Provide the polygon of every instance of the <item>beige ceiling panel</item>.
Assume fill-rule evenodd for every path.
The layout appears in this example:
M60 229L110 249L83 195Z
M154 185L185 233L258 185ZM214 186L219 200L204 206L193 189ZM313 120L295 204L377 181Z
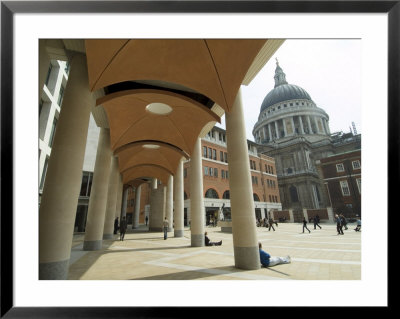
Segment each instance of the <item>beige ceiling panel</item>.
M155 145L159 148L146 148L147 143L143 142L135 143L126 148L118 153L119 165L120 171L123 172L132 167L141 165L150 164L161 166L167 169L174 175L182 157L182 153L178 151L178 150L168 146L165 146L161 143L153 143L150 145Z
M156 178L160 180L163 184L167 185L169 176L170 176L169 172L163 168L153 165L142 165L144 166L133 167L126 171L122 174L123 178L123 183L125 184L137 179L150 178Z
M113 60L117 54L124 46L129 40L125 39L87 39L84 44L86 48L87 61L88 67L89 83L89 87L93 90L97 82L103 73L109 65ZM101 87L95 87L98 88L103 88Z
M229 111L235 100L238 91L242 82L255 58L265 43L267 39L208 39L206 42L219 75L220 82L222 86L225 97L227 108L224 108Z
M132 90L111 94L98 100L97 104L103 106L106 111L110 128L111 140L111 146L113 150L130 143L138 141L149 140L159 141L173 145L190 155L201 130L208 122L213 121L220 122L220 118L211 110L191 99L171 92L158 90ZM154 114L145 109L151 103L164 103L171 107L171 112L166 115Z
M214 63L204 39L140 39L138 40L130 40L121 48L108 48L110 40L86 40L86 46L91 88L96 89L108 86L112 84L127 81L155 80L174 83L190 88L208 97L225 108L225 100L219 78L219 71L215 69ZM107 48L108 55L104 55L102 47ZM232 69L238 66L231 65ZM98 80L94 81L97 76Z

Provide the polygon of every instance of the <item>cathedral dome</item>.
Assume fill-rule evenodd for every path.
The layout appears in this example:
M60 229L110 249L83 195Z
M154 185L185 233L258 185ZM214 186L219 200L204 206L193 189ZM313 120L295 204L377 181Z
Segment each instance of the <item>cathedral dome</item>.
M310 95L302 88L298 86L290 84L283 84L276 87L267 94L262 103L260 113L266 109L274 104L289 100L297 99L308 100L312 101Z
M286 80L286 76L282 69L277 62L277 67L276 67L274 79L275 79L275 85L274 89L269 92L264 99L262 103L260 112L277 103L290 100L297 99L308 100L313 101L307 91L300 87L292 84L288 84Z

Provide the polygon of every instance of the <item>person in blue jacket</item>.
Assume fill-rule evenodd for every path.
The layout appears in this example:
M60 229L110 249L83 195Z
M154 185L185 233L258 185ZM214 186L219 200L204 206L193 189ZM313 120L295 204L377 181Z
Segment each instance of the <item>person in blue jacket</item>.
M280 264L284 264L291 263L291 259L290 256L282 257L270 257L272 256L263 250L262 249L262 245L260 241L258 244L259 246L260 260L262 267L271 267Z

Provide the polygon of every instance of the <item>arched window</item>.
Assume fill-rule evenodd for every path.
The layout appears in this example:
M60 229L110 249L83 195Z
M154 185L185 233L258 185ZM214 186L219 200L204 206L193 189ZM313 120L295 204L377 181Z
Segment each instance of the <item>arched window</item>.
M213 189L211 188L207 190L205 194L205 198L210 198L219 199L218 193Z
M289 189L291 201L293 202L297 202L299 201L298 198L297 188L295 186L291 186Z
M223 193L223 199L230 199L230 192L231 191L227 190Z
M259 202L260 200L257 194L253 193L253 197L254 201L255 201Z

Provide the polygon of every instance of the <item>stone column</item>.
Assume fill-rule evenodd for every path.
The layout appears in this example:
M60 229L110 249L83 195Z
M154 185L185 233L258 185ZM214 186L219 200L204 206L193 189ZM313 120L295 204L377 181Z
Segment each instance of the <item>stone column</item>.
M260 269L260 261L254 214L254 206L251 177L250 172L246 133L242 102L241 91L239 91L231 111L226 114L227 149L229 166L229 178L232 224L235 267L242 269Z
M174 237L184 237L184 189L183 166L183 159L179 163L176 173L174 177L174 189L173 193L174 199Z
M305 133L302 120L302 116L301 115L297 118L299 118L300 127L301 131L301 134L304 134Z
M120 218L122 205L123 184L122 179L122 175L120 174L118 174L118 191L116 207L115 214L115 219L116 217Z
M165 197L166 189L163 185L159 185L157 189L151 189L150 209L151 211L149 221L149 231L163 231L163 223L165 208L165 201L164 203Z
M274 122L275 126L276 137L278 140L280 135L279 134L278 122L276 121Z
M310 134L314 133L312 129L310 118L311 117L307 116L307 120L309 129L309 134Z
M128 194L128 190L130 186L128 186L124 189L123 194L122 205L122 209L121 213L120 220L125 216L126 218L127 202Z
M173 231L174 226L173 223L173 177L171 174L168 179L168 183L166 193L166 206L165 217L166 215L168 222L169 220L169 226L168 231Z
M296 133L295 129L295 125L293 115L291 118L290 116L292 127L292 134L295 135Z
M75 218L82 178L82 172L88 129L91 106L95 105L95 100L89 88L86 60L84 55L77 54L71 60L71 71L65 91L63 105L58 122L53 144L51 155L49 159L46 180L43 191L39 213L39 279L49 280L67 279L69 262L73 235Z
M271 142L273 139L271 131L271 127L269 123L268 125L269 139Z
M142 186L140 185L136 187L135 194L135 208L133 218L133 223L132 228L136 229L139 225L140 207L141 188Z
M288 135L286 125L286 121L284 117L282 120L283 127L284 133L285 138L287 135Z
M83 250L98 250L102 248L102 242L108 191L110 166L112 153L110 147L110 134L109 129L101 128L100 132L97 152L94 171L91 193L89 201L88 214L84 241Z
M106 212L104 225L103 232L103 239L113 239L113 235L115 215L117 197L119 177L118 162L117 158L112 155L109 176L109 183L107 197Z
M191 165L190 192L190 196L191 224L191 246L196 247L201 247L205 245L204 232L204 221L205 217L203 193L202 159L201 156L201 140L202 139L198 138L196 143L194 149L191 159Z

